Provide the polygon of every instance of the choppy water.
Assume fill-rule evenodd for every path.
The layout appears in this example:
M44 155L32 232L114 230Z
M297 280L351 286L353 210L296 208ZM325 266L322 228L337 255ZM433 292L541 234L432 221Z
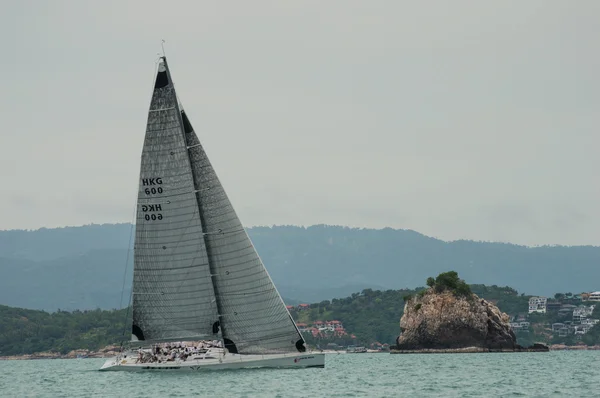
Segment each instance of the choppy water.
M147 373L97 372L104 360L98 359L63 360L0 361L0 396L5 397L181 397L194 396L239 397L325 397L333 396L354 397L522 397L600 397L600 351L566 351L545 353L475 354L419 354L401 355L379 354L343 354L326 356L326 369L257 369L187 373Z

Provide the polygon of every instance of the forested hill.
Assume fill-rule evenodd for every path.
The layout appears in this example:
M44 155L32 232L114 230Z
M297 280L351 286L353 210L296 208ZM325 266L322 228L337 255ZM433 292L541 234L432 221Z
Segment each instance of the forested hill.
M248 232L282 295L290 302L314 302L344 296L368 288L385 290L419 286L426 277L452 269L471 282L493 285L507 285L529 294L549 295L557 291L575 292L600 290L600 247L583 246L577 247L546 246L533 248L509 244L466 241L445 242L410 230L364 229L320 225L305 228L294 226L252 227ZM131 229L131 224L106 224L31 231L0 231L0 304L45 310L111 308L119 308ZM124 284L129 289L131 282L131 259Z
M76 349L85 349L96 350L107 345L118 343L129 337L130 318L126 319L129 312L122 310L61 311L52 313L41 311L9 307L0 305L0 356L26 354L45 351L59 352L63 354ZM415 294L417 290L396 290L378 291L367 288L360 293L354 293L348 297L311 304L309 309L302 311L291 310L291 313L295 320L303 322L322 319L337 319L342 321L348 331L356 335L356 339L350 340L346 343L369 344L376 341L392 344L399 333L399 321L403 313L404 303L403 297L408 294ZM471 287L484 297L497 300L499 305L503 310L517 312L527 307L528 296L519 296L516 291L508 288L473 286ZM311 343L315 343L308 332L305 336Z
M129 337L131 319L125 320L130 312L123 310L62 311L51 313L40 311L9 307L0 305L0 356L27 354L45 351L59 352L63 354L76 349L85 349L96 350L107 345L118 343ZM393 344L396 337L400 332L399 321L403 313L405 297L420 292L423 288L411 290L389 290L383 291L368 289L351 294L347 297L313 303L307 309L291 308L291 314L298 323L312 324L320 320L336 320L341 322L348 333L343 336L323 339L313 337L310 331L303 334L311 345L323 345L333 341L343 344L359 344L368 346L375 342ZM529 296L523 295L509 287L470 285L471 290L479 296L495 303L504 312L514 315L527 311ZM518 335L521 344L531 344L536 341L550 341L552 336L548 337L548 332L540 329L552 324L554 315L549 313L546 317L536 316L529 320L540 323L529 332ZM584 336L583 341L589 345L600 344L600 323L594 329ZM555 339L555 343L569 342L573 344L579 341L573 337Z

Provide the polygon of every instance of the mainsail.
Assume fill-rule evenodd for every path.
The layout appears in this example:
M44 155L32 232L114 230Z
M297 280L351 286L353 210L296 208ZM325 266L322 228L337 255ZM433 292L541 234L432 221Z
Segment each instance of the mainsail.
M194 180L186 147L179 108L174 87L165 60L160 61L149 112L141 163L134 254L133 309L132 340L167 340L193 338L205 338L212 335L212 326L218 319L217 310L197 203Z
M133 334L140 340L167 340L199 337L220 333L229 352L246 354L261 353L301 352L305 350L304 341L234 210L185 112L180 110L166 61L163 56L160 64L149 114L141 168L135 251L133 318Z

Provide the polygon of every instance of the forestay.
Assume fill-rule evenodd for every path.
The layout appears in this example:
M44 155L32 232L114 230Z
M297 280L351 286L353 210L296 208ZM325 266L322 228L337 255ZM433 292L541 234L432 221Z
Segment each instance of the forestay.
M133 340L163 340L212 338L213 326L218 319L216 304L193 178L183 132L181 117L173 84L165 60L161 59L151 102L142 156L138 200L135 242L133 296Z

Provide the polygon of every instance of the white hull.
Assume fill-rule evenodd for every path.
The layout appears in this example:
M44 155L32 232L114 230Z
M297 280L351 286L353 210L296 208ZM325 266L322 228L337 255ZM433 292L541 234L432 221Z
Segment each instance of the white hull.
M257 355L250 355L228 354L217 358L195 359L189 359L185 361L176 360L171 362L155 363L136 363L137 358L133 355L126 358L115 357L107 360L100 370L103 371L158 371L162 370L179 371L217 370L226 369L255 368L306 368L313 367L324 368L325 362L325 354L319 353L306 353L302 354L279 354Z

